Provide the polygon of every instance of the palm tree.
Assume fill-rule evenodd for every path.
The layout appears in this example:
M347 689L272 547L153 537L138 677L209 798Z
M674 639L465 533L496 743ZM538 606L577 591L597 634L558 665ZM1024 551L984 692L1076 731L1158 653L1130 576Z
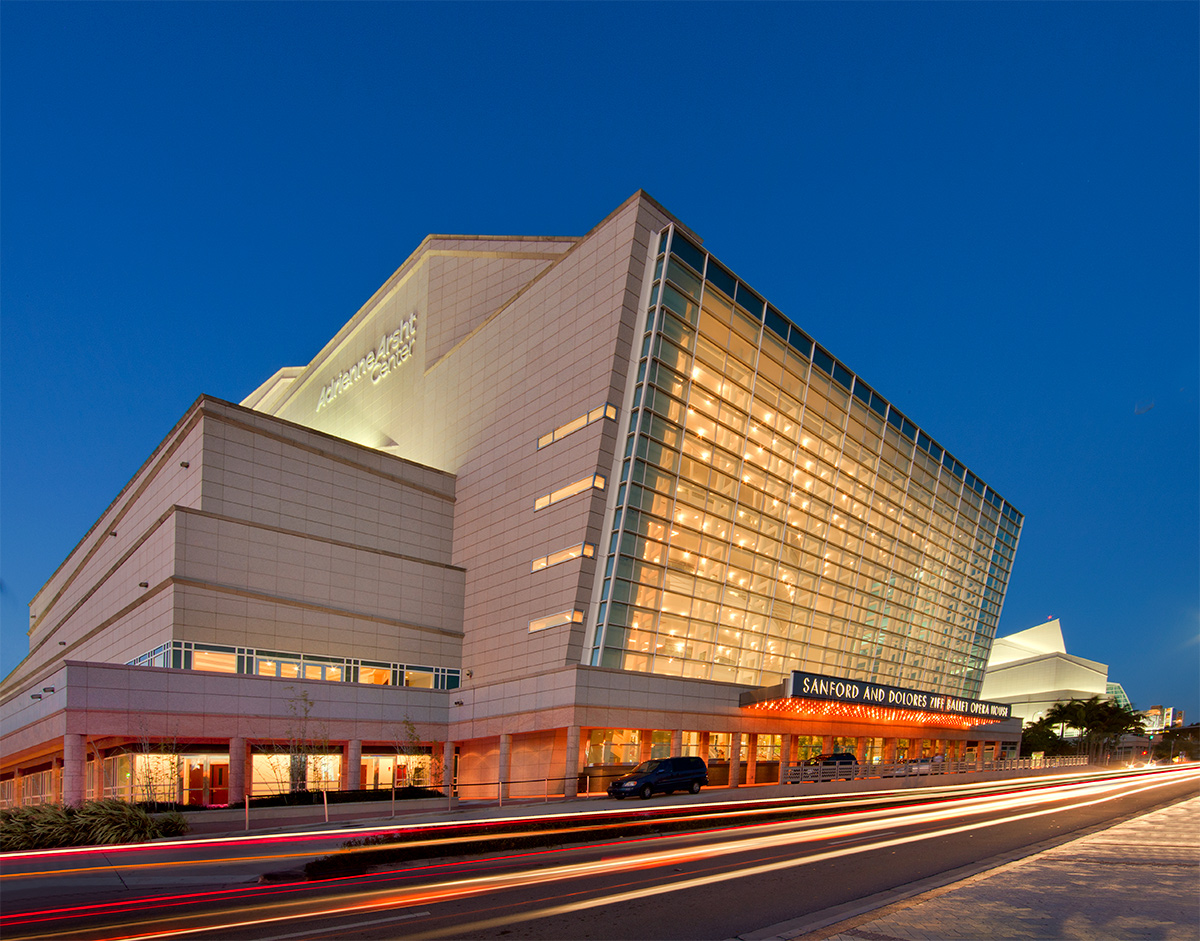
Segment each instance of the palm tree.
M1094 696L1087 700L1073 699L1067 702L1057 703L1046 712L1046 721L1053 725L1063 725L1078 732L1080 736L1080 746L1085 750L1091 763L1097 763L1101 753L1114 747L1124 734L1144 734L1145 730L1141 714L1114 701Z

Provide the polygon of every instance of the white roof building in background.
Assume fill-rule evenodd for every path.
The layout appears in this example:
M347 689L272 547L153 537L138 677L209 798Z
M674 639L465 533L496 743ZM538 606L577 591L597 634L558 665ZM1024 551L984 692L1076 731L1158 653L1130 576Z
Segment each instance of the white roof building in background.
M981 694L982 698L1012 704L1012 716L1019 716L1026 725L1036 722L1054 703L1097 696L1108 697L1107 665L1067 653L1059 619L1055 618L1020 632L995 639L985 672Z

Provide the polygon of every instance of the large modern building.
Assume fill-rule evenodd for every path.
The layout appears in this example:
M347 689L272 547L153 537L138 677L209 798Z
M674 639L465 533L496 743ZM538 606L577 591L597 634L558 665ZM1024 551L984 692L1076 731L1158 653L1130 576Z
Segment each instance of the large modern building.
M1022 524L1020 513L917 423L705 250L701 239L640 191L582 238L430 236L307 365L281 369L241 404L199 398L31 602L29 655L0 686L3 726L0 800L175 792L187 802L225 803L293 785L371 787L424 777L455 779L466 796L509 781L510 793L576 793L623 764L658 754L698 754L710 761L714 781L760 782L813 752L852 749L865 761L933 754L981 759L1015 748L1020 724L979 694Z
M982 696L1011 705L1013 715L1018 717L1027 725L1041 719L1055 703L1094 698L1117 698L1109 686L1116 685L1123 697L1125 692L1118 684L1108 684L1108 665L1067 653L1059 618L1055 618L1021 631L995 639L985 672Z

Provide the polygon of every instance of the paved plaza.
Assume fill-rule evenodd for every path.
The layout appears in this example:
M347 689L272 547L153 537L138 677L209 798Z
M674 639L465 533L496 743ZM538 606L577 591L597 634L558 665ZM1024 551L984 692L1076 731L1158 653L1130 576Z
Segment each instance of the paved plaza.
M1200 937L1200 801L1197 797L948 885L816 931L775 934L780 941L1019 941L1048 939L1078 941L1197 941Z

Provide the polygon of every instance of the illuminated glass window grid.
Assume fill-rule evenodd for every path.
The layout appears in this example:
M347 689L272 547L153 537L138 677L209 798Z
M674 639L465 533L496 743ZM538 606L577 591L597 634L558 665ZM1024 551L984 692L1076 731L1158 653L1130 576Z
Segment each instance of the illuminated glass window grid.
M693 348L694 334L688 335L686 327L682 321L664 320L664 317L670 317L662 309L652 312L646 343L642 346L644 351L649 351L653 348L657 353L665 348L673 366L677 367L685 363L680 355L682 350ZM939 464L943 464L954 477L961 479L964 475L964 469L953 458L949 458L942 449L921 433L915 431L911 425L905 425L903 418L898 422L893 419L892 424L899 428L902 432L907 432L909 437L916 438L923 451L934 457ZM672 433L665 422L656 422L652 416L649 421L644 421L643 428L659 440L673 447L678 445L682 436ZM871 390L864 386L856 390L855 397L865 404L882 417L886 410L886 404ZM654 325L657 321L658 325L666 323L668 328L666 334L679 342L679 351L669 345L664 347L661 342L654 343ZM663 409L669 416L678 420L678 410L682 408L684 402L667 399L667 409ZM834 370L833 377L846 386L853 388L854 380L843 367L842 371ZM647 627L653 626L652 622L654 611L645 611L640 616L640 620L636 622L637 627L644 632ZM762 316L763 307L756 307L751 299L756 296L748 293L738 296L750 299L743 305L760 317ZM695 295L700 293L697 288L698 280L694 279L683 285L688 294ZM769 306L766 310L769 324L777 328L780 321L770 319L779 316ZM689 520L672 519L672 526L685 525L689 522L695 522L699 517L694 512ZM683 271L675 265L675 260L671 259L667 266L668 276L674 271ZM648 646L641 652L655 654L664 646L656 642L653 651ZM639 380L646 376L646 365L644 361L639 368ZM702 344L696 344L696 352L703 361L704 355ZM656 396L645 403L647 407L660 404ZM953 500L953 494L958 488L950 486L951 494L942 494ZM647 596L643 595L643 600L650 602L656 599L654 595ZM637 420L631 416L631 428L637 428ZM724 375L721 378L723 382L738 378ZM663 259L660 258L657 270L661 274ZM624 601L629 599L627 590L619 600ZM967 483L971 483L978 480L972 474ZM624 490L619 503L626 503ZM753 405L746 409L747 414L753 413ZM756 649L758 644L752 640L751 649ZM719 277L725 277L728 273L721 270ZM686 314L692 309L690 307L679 312ZM677 275L672 280L681 281L685 280ZM672 305L678 309L681 305L678 301ZM629 452L633 450L633 442L631 438ZM748 377L752 383L754 379L752 372ZM666 506L658 506L660 514ZM645 505L644 499L639 501L639 505ZM614 549L616 545L616 533L614 533ZM746 354L743 358L752 359L750 355ZM604 594L606 600L608 592L607 587ZM671 389L678 394L681 390L677 389ZM920 514L927 520L928 514ZM667 553L671 554L671 548L667 547ZM936 485L931 482L931 486L936 490ZM606 638L597 638L603 643ZM668 293L664 291L664 297L668 297ZM671 409L675 409L675 414L671 414ZM845 413L841 411L841 417L844 418ZM947 499L946 506L949 511L949 504ZM749 401L753 403L753 399L748 397ZM733 293L738 290L734 286ZM920 562L918 557L914 562ZM827 568L832 563L826 563ZM854 584L849 587L854 590ZM710 362L709 366L716 365ZM608 569L611 573L611 564ZM637 496L635 491L632 496ZM658 297L657 291L654 297ZM686 302L682 306L687 307ZM1011 511L1015 517L1015 511ZM933 498L930 493L929 499ZM697 299L693 296L691 300ZM674 375L678 377L677 371ZM714 445L714 449L719 446Z
M162 645L130 661L128 665L165 667L260 676L258 663L267 661L296 665L296 679L310 679L331 682L369 682L359 678L364 671L385 673L388 681L382 685L423 686L438 689L457 689L461 679L460 669L372 661L350 658L328 657L309 654L182 641L175 640ZM230 669L213 669L217 663Z

